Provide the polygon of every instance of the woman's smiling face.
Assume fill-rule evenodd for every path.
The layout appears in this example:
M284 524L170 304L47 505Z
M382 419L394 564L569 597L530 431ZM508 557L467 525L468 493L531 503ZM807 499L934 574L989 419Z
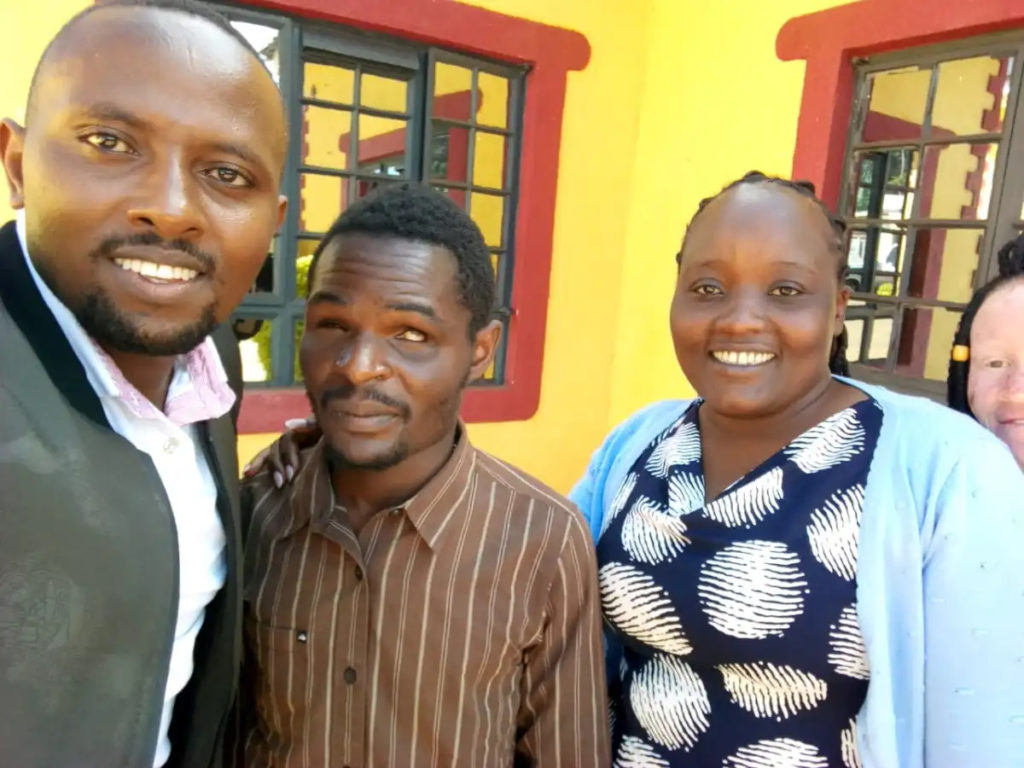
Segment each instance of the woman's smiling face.
M685 375L713 412L736 418L756 418L780 414L829 380L828 358L833 339L841 330L849 291L840 285L840 259L834 230L817 202L777 183L753 182L736 185L711 201L692 223L682 250L670 321L677 358Z

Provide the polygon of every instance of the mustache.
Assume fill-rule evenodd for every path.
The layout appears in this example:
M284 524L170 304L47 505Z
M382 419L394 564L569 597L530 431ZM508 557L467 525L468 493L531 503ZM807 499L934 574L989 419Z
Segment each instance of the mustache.
M216 268L217 261L214 256L189 241L182 239L167 240L152 232L143 232L124 236L116 235L105 238L93 252L92 256L98 258L103 257L112 258L117 250L126 246L150 246L157 247L163 250L181 252L185 253L200 263L205 273L212 275Z
M354 400L358 401L365 400L370 400L381 404L397 411L404 419L408 419L410 412L408 405L374 389L366 388L358 389L353 385L342 385L325 390L320 396L320 406L326 408L333 400Z

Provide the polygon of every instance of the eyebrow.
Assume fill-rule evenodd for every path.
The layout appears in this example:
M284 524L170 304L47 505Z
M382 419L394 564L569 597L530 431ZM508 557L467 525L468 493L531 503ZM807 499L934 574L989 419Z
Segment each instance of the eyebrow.
M781 260L777 262L773 262L773 265L792 268L805 272L817 272L815 267L802 262L790 260ZM722 259L713 258L695 262L689 266L711 268L720 267L726 265L726 261Z
M341 306L345 306L349 303L339 296L335 294L320 290L310 295L307 301L308 304L323 303L327 303Z
M208 145L212 150L229 154L233 154L249 164L257 166L261 168L266 168L266 164L257 154L240 144L231 142L219 141Z
M431 305L415 302L400 302L398 303L387 304L387 308L394 311L405 312L411 312L419 314L435 321L438 317L437 313Z
M146 121L133 113L111 102L98 102L82 109L82 114L92 119L116 122L120 122L136 128L141 128L147 126Z
M387 304L386 308L391 311L416 313L432 320L439 319L438 313L432 306L423 303L407 301ZM307 303L326 303L338 306L348 306L348 301L338 295L325 291L319 290L310 295Z

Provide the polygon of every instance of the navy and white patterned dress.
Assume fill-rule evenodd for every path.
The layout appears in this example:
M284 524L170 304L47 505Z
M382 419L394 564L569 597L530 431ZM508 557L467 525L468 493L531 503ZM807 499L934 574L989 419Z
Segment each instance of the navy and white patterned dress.
M617 493L598 546L602 603L606 623L624 649L619 681L612 681L614 756L618 768L859 768L854 720L865 698L869 672L856 612L856 562L865 482L883 417L875 401L867 399L836 414L807 431L706 505L697 402L642 453Z

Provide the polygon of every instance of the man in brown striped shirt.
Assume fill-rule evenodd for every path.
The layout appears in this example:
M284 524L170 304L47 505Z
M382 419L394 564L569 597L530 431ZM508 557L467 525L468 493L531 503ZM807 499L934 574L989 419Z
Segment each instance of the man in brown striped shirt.
M464 385L484 374L493 358L501 327L491 319L495 280L489 254L477 226L448 198L424 187L392 187L347 209L320 245L312 267L300 364L323 439L303 455L302 469L292 484L279 490L266 471L248 482L242 494L247 533L245 608L247 659L243 682L243 765L297 768L511 768L515 766L602 768L610 763L606 698L594 551L585 523L569 502L535 480L472 447L457 415Z

